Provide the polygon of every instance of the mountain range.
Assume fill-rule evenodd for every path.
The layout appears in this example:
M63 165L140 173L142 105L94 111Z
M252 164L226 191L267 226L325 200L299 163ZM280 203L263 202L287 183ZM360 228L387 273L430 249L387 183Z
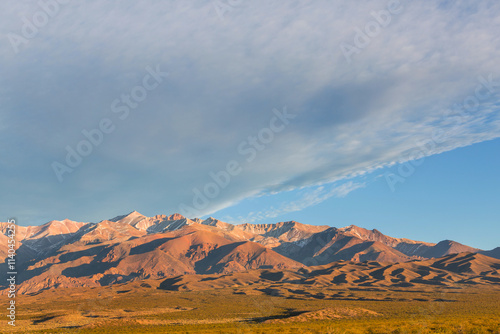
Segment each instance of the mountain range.
M68 220L52 221L40 226L17 226L16 235L18 246L16 261L18 291L23 294L56 287L101 286L145 279L169 279L186 275L234 274L251 270L293 272L299 275L335 267L341 261L348 261L354 269L369 263L374 272L381 266L420 262L440 270L461 268L466 271L483 265L482 273L493 273L493 278L486 278L481 282L496 282L500 260L500 247L487 252L446 239L436 244L386 236L376 229L368 230L354 225L338 228L327 226L306 225L293 221L270 224L246 224L234 225L212 218L204 219L190 219L178 214L147 217L135 211L128 214L96 223L85 223ZM0 251L0 270L7 273L7 223L0 223L0 237L2 241ZM447 269L438 267L451 261L448 257L458 253L476 254L460 267L460 263ZM410 272L418 264L405 269L414 280L420 277ZM334 277L350 277L355 274L339 273ZM394 267L393 273L405 270Z

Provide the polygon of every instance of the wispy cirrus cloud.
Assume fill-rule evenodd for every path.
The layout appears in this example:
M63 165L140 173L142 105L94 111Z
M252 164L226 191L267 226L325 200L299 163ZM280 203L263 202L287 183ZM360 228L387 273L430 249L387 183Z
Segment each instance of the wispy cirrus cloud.
M373 19L372 12L386 9L388 1L366 1L351 3L340 1L299 1L292 3L276 1L251 1L220 19L210 2L194 0L181 8L174 2L141 1L131 4L95 1L76 1L68 3L16 54L7 36L12 33L22 34L24 18L31 20L40 7L32 2L20 0L5 6L0 15L0 59L2 66L0 85L0 116L2 131L0 135L0 185L10 193L0 204L1 212L30 206L30 215L19 219L37 223L34 215L91 220L119 214L124 210L136 209L147 214L178 211L179 204L192 202L194 189L210 181L209 173L224 169L228 161L238 158L237 145L267 125L273 109L286 105L297 117L253 162L243 165L244 171L231 181L201 214L206 214L234 204L248 197L325 184L358 175L396 162L439 129L454 128L447 140L426 153L431 155L500 136L498 60L500 56L499 22L500 4L495 1L418 2L400 1L404 9L348 64L339 45L352 42L357 29ZM55 161L64 162L67 146L74 147L84 138L81 131L95 129L103 118L117 119L111 108L113 100L141 84L146 66L158 65L170 74L90 156L60 184L50 165ZM473 92L480 76L487 77L491 74L496 90L456 128L449 110Z
M351 192L357 189L365 187L367 183L348 181L339 185L326 185L303 190L296 200L283 202L275 207L273 206L258 212L250 212L248 215L235 217L227 216L223 218L224 220L234 224L251 223L278 217L290 213L301 211L305 209L319 204L333 197L340 198L347 196Z

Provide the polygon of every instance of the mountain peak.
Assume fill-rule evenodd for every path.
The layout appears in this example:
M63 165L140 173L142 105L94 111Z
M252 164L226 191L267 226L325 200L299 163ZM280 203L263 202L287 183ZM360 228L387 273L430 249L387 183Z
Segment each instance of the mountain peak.
M179 220L188 219L182 215L178 213L175 213L171 215L166 218L166 220Z
M145 218L145 216L134 210L134 211L124 215L117 216L111 219L109 219L109 221L116 222L127 218L130 219L141 218Z
M368 231L368 230L352 224L351 225L339 228L338 229L338 230L343 231L358 231L362 230L364 231Z
M349 226L338 228L338 232L339 231L346 233L351 234L360 238L363 239L365 238L361 236L364 235L370 232L375 232L357 226L355 225L349 225Z
M76 222L71 220L66 218L67 219L59 220L53 220L46 223L40 226L48 226L55 225L53 226L60 225L77 224L79 224Z
M465 252L469 252L474 253L480 251L479 249L467 246L452 240L443 240L427 251L422 254L424 257L431 258L436 258L451 254L461 253Z
M436 245L448 245L459 244L459 243L452 240L446 239L447 240L443 240L437 243L439 244Z
M221 222L221 221L213 217L208 217L208 218L202 221L201 224L205 225L216 226L217 224L217 223Z

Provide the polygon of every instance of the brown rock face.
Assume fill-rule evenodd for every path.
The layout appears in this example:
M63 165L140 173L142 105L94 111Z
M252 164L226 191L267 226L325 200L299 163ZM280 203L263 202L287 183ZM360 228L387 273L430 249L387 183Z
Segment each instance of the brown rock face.
M40 226L18 227L16 238L18 246L17 255L18 286L21 293L57 287L99 286L147 278L158 279L188 274L227 274L252 270L298 270L307 266L327 265L336 261L398 263L435 258L466 252L478 252L479 250L451 241L445 241L435 244L389 237L376 230L369 230L354 226L342 228L307 225L292 221L273 224L252 224L232 225L213 218L204 219L189 219L178 214L147 217L135 211L129 214L102 221L96 224L77 222L69 220L52 221ZM472 257L456 261L452 257L426 264L430 268L455 272L485 273L490 268L489 257L476 254ZM1 259L0 270L6 270L7 244L7 223L0 223ZM351 279L352 273L340 272L333 278L340 281ZM415 276L409 267L400 268L411 277ZM497 250L482 253L498 257Z

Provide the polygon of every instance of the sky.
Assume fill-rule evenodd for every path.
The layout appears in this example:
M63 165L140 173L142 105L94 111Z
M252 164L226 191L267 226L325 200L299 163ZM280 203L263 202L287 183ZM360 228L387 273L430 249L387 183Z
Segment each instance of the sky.
M15 216L21 225L37 225L56 219L96 222L136 210L148 216L178 212L191 218L212 216L234 223L268 223L290 220L319 225L344 226L352 224L377 229L388 235L434 242L447 238L485 249L497 248L500 231L499 195L500 101L500 4L496 1L343 1L205 0L151 1L43 0L39 2L19 0L3 7L0 22L0 222Z

